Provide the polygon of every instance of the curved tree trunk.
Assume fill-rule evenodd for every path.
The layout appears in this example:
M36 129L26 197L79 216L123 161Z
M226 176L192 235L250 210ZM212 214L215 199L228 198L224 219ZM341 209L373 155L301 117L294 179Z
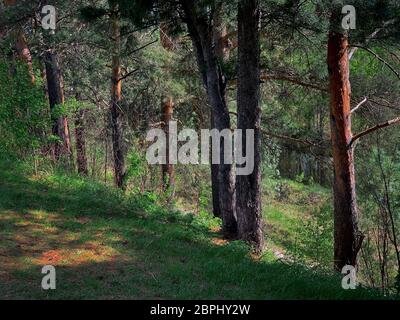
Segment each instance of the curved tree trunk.
M188 27L193 44L196 51L198 66L201 73L203 82L207 91L208 101L212 109L213 119L213 123L216 129L220 131L231 128L229 111L225 100L226 86L226 80L219 65L216 51L213 26L203 14L202 8L199 8L193 0L181 0L182 5L185 12L185 21ZM225 237L230 238L237 238L237 227L235 203L235 177L232 164L224 164L224 152L225 154L223 139L220 140L220 155L221 163L218 167L218 183L219 205L222 221L222 231ZM233 150L226 150L227 153Z
M353 149L350 144L352 138L351 123L350 95L351 93L349 77L348 40L347 35L332 30L329 34L328 49L328 63L330 87L330 105L331 135L333 151L334 171L334 184L333 188L334 200L334 266L336 270L341 271L344 265L348 265L357 266L357 255L361 247L362 237L358 229L358 216L355 186L354 159Z
M242 155L246 154L246 146L252 141L247 141L246 129L254 130L254 171L249 175L236 175L236 206L239 236L242 239L251 244L258 254L262 251L264 244L263 223L261 207L261 161L260 157L261 147L261 139L260 124L261 120L260 97L260 51L259 30L260 16L258 0L243 0L239 1L238 14L238 86L237 99L238 129L242 130Z

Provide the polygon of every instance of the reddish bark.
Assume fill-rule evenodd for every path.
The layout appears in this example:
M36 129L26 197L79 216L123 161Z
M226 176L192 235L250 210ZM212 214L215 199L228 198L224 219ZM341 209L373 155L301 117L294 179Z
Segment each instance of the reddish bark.
M35 78L33 70L32 59L28 45L25 36L21 30L18 34L17 38L16 47L18 54L19 59L20 59L26 63L28 67L28 71L31 79L31 83L34 84L35 82Z
M163 48L169 51L173 50L175 45L173 37L170 34L170 29L167 22L161 22L160 25L160 41Z
M341 271L344 265L348 265L357 266L357 255L360 249L362 241L362 237L358 227L358 214L356 198L354 163L354 151L350 144L352 139L350 97L351 91L349 77L348 40L347 35L332 31L329 33L328 50L328 62L329 76L331 135L333 151L334 172L334 266L336 270Z
M33 70L31 53L30 52L25 36L20 27L17 33L16 38L17 36L15 47L17 51L18 57L18 58L26 63L28 67L28 71L33 85L35 82L35 78ZM5 6L12 6L16 4L16 0L5 0L4 3Z

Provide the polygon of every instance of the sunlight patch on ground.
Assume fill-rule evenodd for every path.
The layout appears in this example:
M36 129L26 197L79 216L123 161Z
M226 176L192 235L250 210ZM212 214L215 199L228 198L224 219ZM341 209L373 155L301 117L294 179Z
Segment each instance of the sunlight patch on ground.
M90 224L91 219L86 217L76 218L70 218L40 210L30 210L25 213L21 213L13 211L0 211L0 223L9 225L7 230L0 230L0 279L7 280L12 280L14 271L22 271L32 269L32 267L48 265L71 267L81 266L86 264L111 262L112 264L116 261L127 261L117 250L96 239L105 239L104 231L93 230L95 239L90 239L84 238L88 236L81 231L76 232L63 229L63 223L75 222L84 225ZM124 240L122 236L114 236L108 241L115 242L120 242Z
M109 262L115 260L120 254L114 249L110 247L103 245L98 242L92 241L88 241L81 246L77 248L68 248L52 250L46 251L42 253L40 257L31 259L33 264L41 266L49 264L56 266L77 266L90 263Z

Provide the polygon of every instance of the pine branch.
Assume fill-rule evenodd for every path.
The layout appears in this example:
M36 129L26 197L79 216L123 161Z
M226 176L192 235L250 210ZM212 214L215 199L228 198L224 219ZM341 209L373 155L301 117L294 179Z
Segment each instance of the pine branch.
M357 45L355 45L353 46L364 50L368 52L374 56L377 59L384 64L400 79L400 73L395 70L390 64L377 54L375 52L368 48L363 46Z
M385 123L378 124L372 127L367 129L364 131L359 133L354 136L353 137L349 145L349 147L352 147L356 141L362 137L381 129L385 128L389 126L395 125L399 125L400 123L400 117L397 117L397 118L384 122Z
M118 79L118 82L123 80L127 78L131 75L139 70L139 68L135 69L127 73Z
M133 55L132 54L137 52L157 42L159 40L157 39L155 40L154 40L140 47L135 49L127 54L127 56Z

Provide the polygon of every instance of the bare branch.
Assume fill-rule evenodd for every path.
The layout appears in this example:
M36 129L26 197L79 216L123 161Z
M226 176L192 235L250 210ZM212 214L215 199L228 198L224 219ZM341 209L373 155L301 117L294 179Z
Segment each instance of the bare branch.
M358 105L351 110L351 113L354 113L356 111L369 100L368 99L366 96Z
M132 54L137 52L157 42L159 40L157 39L155 40L154 40L140 47L135 49L127 54L127 56L133 55Z
M376 29L371 35L366 38L365 44L367 44L373 39L377 36L377 34L383 30L384 30L385 27L395 22L397 20L395 19L391 19L393 20L386 21L381 28ZM351 60L355 52L357 51L358 47L354 45L353 45L350 51L349 52L349 60Z
M376 131L392 125L396 125L400 124L400 117L397 117L397 118L390 120L372 127L362 132L355 135L352 139L349 146L350 147L359 139L364 136L374 132Z
M289 82L305 87L324 92L328 92L328 88L326 87L322 87L318 85L311 83L303 81L300 77L286 74L267 74L263 73L261 76L261 81L276 80L280 80Z
M127 73L118 79L118 82L121 81L125 79L131 75L139 70L139 68L135 69Z
M318 144L310 141L308 140L304 140L288 136L277 134L261 129L262 133L268 136L270 136L276 138L290 141L313 147L316 148L320 148L324 149L325 148L322 144Z

